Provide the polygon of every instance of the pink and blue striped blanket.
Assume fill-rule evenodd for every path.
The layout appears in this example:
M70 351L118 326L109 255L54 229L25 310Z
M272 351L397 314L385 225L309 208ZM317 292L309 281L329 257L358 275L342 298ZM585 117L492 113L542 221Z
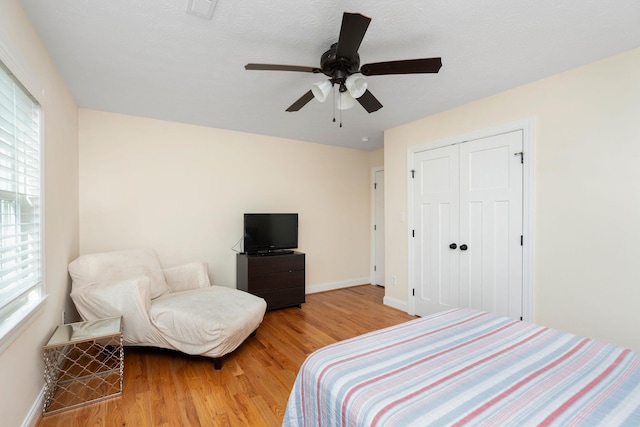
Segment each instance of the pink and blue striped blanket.
M459 426L463 425L508 426L640 426L640 355L629 350L532 324L469 309L454 309L333 344L312 353L301 367L290 396L283 422L283 426Z

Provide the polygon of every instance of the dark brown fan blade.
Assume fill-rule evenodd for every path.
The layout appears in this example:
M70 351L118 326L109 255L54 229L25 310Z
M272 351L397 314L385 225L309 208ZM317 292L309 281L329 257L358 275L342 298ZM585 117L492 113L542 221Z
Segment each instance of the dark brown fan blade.
M370 23L371 19L363 15L355 13L349 13L345 12L344 14L337 47L336 48L336 56L339 58L344 57L352 59L356 57L358 50Z
M303 107L310 101L314 98L313 94L311 90L309 90L289 107L285 110L289 112L294 112L299 110Z
M316 67L304 66L291 65L271 64L264 64L250 63L245 65L245 70L258 70L281 71L286 71L305 72L318 73L322 71L322 70Z
M437 73L440 69L442 65L441 58L422 58L424 59L401 60L395 61L381 62L362 65L360 70L363 75L368 76L376 75L399 74L426 73Z
M364 94L356 100L366 109L369 114L376 111L383 107L383 106L372 93L367 89Z

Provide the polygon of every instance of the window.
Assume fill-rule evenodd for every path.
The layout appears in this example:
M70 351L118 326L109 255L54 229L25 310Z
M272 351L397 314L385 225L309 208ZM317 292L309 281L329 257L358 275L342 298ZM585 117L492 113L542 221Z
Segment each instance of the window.
M4 64L0 61L0 339L3 345L7 345L15 331L43 300L41 241L41 149L41 126L40 122L41 112L39 104L18 81Z

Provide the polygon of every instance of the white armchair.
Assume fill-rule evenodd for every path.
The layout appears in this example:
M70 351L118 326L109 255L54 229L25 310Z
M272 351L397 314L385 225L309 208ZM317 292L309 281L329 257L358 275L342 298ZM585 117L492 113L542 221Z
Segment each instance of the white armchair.
M193 355L201 355L214 358L216 369L221 367L221 357L236 349L242 342L258 328L266 310L266 302L261 298L239 290L220 286L212 286L209 281L206 263L196 262L163 270L154 251L150 249L127 250L83 255L70 263L68 270L73 281L71 296L78 311L84 320L94 320L109 317L123 316L123 340L125 345L152 346L176 350Z

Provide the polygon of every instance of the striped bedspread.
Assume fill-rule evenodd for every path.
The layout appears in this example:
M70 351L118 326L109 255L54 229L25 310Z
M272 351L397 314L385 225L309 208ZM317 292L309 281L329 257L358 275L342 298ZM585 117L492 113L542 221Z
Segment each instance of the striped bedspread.
M640 426L640 355L629 350L535 325L472 310L458 309L437 314L330 345L311 354L300 369L288 402L283 426L456 426L460 425L511 426L570 426L575 425Z

